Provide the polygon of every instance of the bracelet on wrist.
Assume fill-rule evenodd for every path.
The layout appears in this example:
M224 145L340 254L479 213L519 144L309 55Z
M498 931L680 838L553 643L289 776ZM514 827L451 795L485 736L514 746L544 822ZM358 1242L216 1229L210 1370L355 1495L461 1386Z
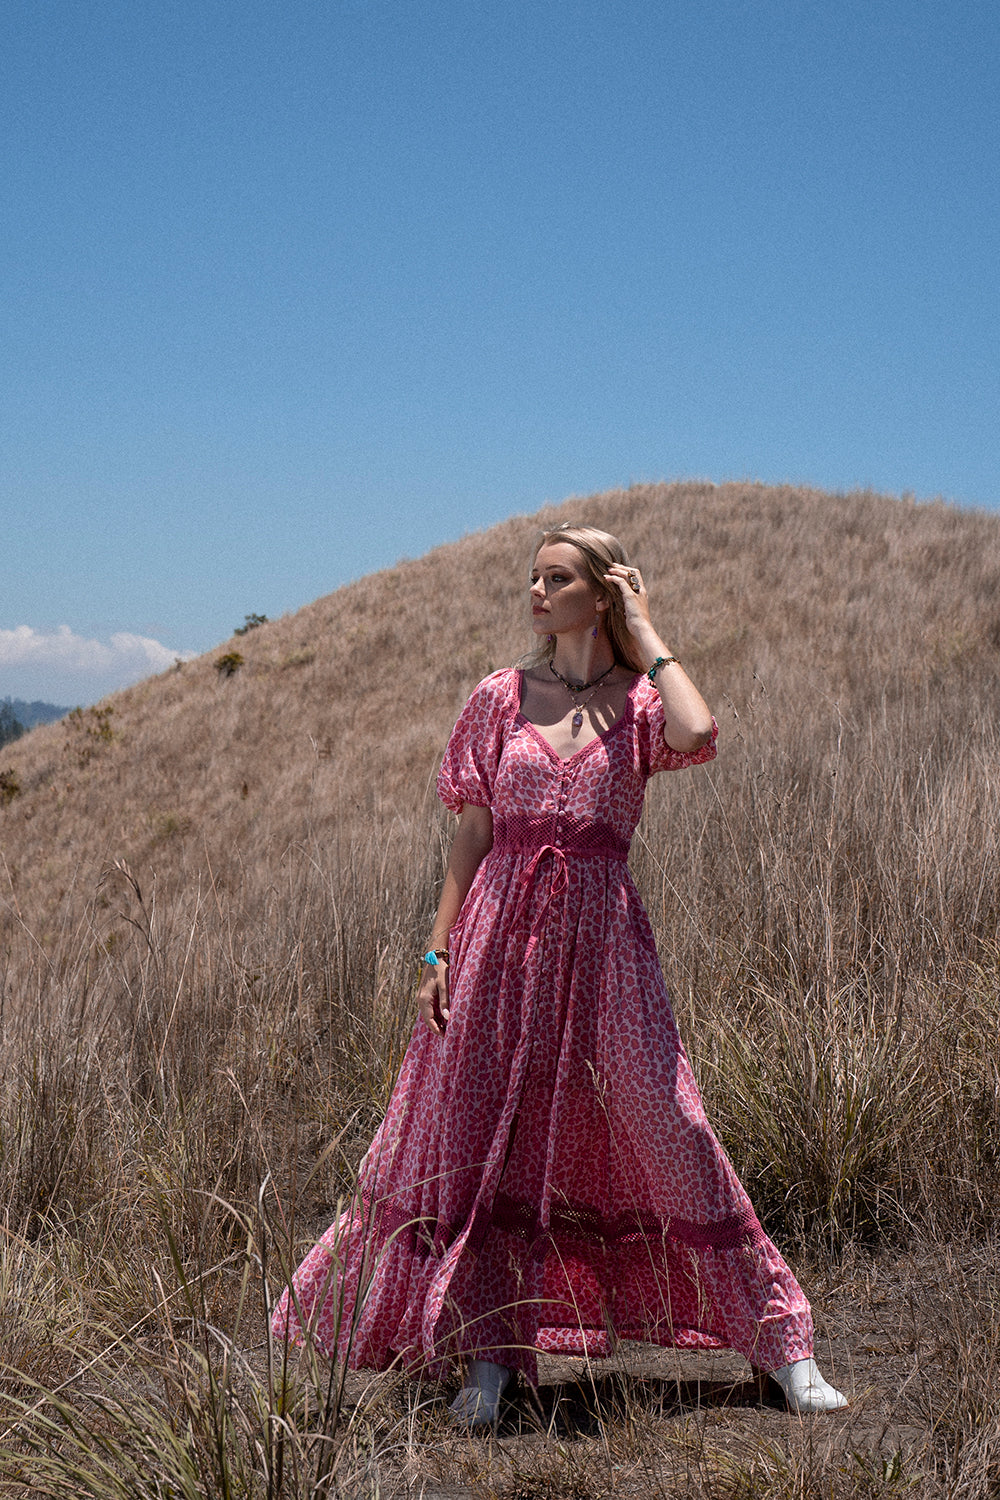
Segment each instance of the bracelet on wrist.
M440 964L448 965L450 958L448 950L442 949L433 949L426 952L423 956L423 962L428 965L437 966Z
M676 664L680 665L680 659L675 655L670 655L665 657L659 656L646 672L649 681L655 685L655 678L658 671L662 668L671 664Z

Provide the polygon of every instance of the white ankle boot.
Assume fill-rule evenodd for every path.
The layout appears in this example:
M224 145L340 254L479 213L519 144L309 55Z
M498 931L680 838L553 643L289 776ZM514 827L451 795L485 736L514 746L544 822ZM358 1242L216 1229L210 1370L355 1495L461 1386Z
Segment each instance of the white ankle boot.
M462 1389L448 1408L456 1422L470 1428L494 1425L497 1421L501 1396L511 1377L512 1371L504 1366L484 1360L472 1359L467 1362Z
M797 1412L815 1412L839 1409L848 1405L847 1398L823 1379L813 1358L807 1358L790 1363L771 1373L771 1377L780 1387L784 1393L789 1410Z

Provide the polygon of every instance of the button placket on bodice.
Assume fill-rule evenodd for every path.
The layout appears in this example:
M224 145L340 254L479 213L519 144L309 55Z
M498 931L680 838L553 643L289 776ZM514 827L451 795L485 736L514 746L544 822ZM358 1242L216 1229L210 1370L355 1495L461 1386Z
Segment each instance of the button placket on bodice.
M628 846L615 839L612 829L606 828L606 841L598 840L591 848L584 845L572 828L572 816L568 812L580 763L575 757L565 760L552 754L556 762L552 764L551 809L547 817L536 819L532 830L523 821L516 836L512 836L516 821L499 814L495 820L495 852L517 849L525 859L516 877L515 922L519 929L527 919L529 923L523 960L524 980L521 1039L513 1060L507 1110L501 1126L502 1149L491 1154L498 1169L485 1175L469 1233L468 1244L473 1250L483 1242L511 1153L523 1096L531 1065L538 1007L548 993L542 980L546 964L545 941L553 917L571 887L570 861L577 859L625 859ZM548 1199L540 1207L539 1221L548 1224Z

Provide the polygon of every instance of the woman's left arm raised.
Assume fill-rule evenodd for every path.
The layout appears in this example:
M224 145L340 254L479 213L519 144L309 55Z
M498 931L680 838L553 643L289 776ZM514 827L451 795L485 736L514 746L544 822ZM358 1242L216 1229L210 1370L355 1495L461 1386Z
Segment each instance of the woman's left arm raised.
M713 738L713 721L708 706L685 672L679 661L660 637L652 623L647 592L638 568L614 563L605 575L606 582L620 591L628 628L648 669L662 657L664 664L657 669L653 681L662 703L664 712L664 738L671 749L686 754L698 750ZM632 578L639 587L633 588Z

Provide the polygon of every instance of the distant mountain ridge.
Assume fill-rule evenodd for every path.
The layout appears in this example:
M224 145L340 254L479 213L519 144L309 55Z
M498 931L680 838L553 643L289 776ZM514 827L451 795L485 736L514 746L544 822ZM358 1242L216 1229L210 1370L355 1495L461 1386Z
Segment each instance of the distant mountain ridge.
M30 729L38 725L55 721L63 717L68 710L40 701L28 703L22 700L13 700L9 698L0 701L0 746L8 745L18 740Z
M0 701L7 706L17 720L26 730L41 724L54 722L62 718L70 711L68 707L64 707L38 700L27 702L23 700L6 697Z

